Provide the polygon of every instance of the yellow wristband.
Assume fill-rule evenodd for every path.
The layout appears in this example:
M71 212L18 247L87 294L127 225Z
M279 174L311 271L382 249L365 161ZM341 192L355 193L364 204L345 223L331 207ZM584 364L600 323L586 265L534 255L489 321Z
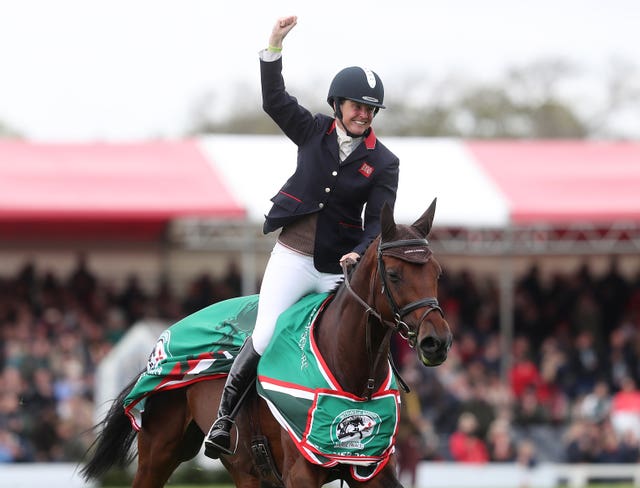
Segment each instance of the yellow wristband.
M268 49L269 52L272 52L277 53L282 51L282 47L269 46Z

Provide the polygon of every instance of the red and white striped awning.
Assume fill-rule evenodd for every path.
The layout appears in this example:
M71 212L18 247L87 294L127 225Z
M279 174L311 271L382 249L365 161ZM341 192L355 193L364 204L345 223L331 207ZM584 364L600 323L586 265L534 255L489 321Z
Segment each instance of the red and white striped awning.
M526 225L537 224L564 225L582 222L596 224L618 221L640 221L640 143L579 141L469 141L423 138L390 138L381 139L400 159L400 178L396 206L396 221L409 223L416 219L434 198L439 198L435 225L453 227L488 227L503 228L510 225ZM269 200L295 168L296 146L283 136L238 136L220 135L200 139L201 146L239 200L247 209L249 219L261 222L270 205Z
M153 240L161 238L169 221L182 217L228 218L244 219L245 208L239 203L194 141L177 141L110 144L97 143L85 144L48 144L17 141L0 141L0 236L4 239L40 239Z
M283 136L249 136L217 135L194 140L107 144L48 144L0 140L0 233L5 238L42 237L151 239L161 237L169 221L188 217L237 221L261 224L271 204L269 200L294 169L297 147ZM398 222L411 223L437 196L436 228L502 229L512 226L552 225L557 227L579 223L594 225L631 222L637 227L640 220L640 143L577 141L469 141L421 138L382 138L383 142L401 158L401 168L395 215Z

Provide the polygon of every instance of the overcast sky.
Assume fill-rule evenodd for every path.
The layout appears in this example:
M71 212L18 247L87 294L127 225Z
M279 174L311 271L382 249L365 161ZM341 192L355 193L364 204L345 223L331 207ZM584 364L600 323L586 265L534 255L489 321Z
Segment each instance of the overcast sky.
M543 58L566 58L587 68L585 76L605 76L609 60L616 57L640 63L640 0L409 0L353 2L342 0L305 1L129 0L0 0L0 120L32 140L52 141L128 140L155 137L178 137L184 133L196 102L209 91L223 92L233 85L247 86L250 96L257 97L259 86L257 51L265 45L276 17L296 13L300 22L285 41L285 74L288 85L326 84L341 67L356 64L370 67L381 75L388 93L400 91L403 78L415 73L434 78L459 70L480 78L500 74L507 67Z

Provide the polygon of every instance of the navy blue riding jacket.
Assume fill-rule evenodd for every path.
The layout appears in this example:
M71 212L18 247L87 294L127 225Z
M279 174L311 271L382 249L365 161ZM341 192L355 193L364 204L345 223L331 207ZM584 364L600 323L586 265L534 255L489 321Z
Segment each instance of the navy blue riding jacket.
M263 228L265 234L276 230L293 222L302 216L318 212L314 252L314 265L320 272L341 273L339 258L347 253L353 251L362 255L369 244L380 232L380 212L385 201L394 207L398 181L399 159L377 139L372 129L366 137L341 164L334 118L321 114L314 115L299 104L296 98L287 93L282 75L282 58L271 62L261 61L263 108L282 130L298 147L296 170L272 199L273 205L267 215ZM364 208L364 223L362 218Z

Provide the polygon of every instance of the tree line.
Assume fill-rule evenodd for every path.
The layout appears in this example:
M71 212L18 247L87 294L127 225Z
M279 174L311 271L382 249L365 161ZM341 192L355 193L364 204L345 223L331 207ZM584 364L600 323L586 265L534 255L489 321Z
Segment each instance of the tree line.
M510 69L496 79L483 81L458 75L450 75L442 79L431 79L418 75L408 75L398 93L387 91L385 103L389 108L375 123L377 132L394 136L480 138L582 139L587 138L616 139L640 139L640 73L634 65L621 60L611 61L605 73L600 73L598 86L593 86L592 80L579 66L563 60L541 60ZM249 96L256 89L241 85L232 96L234 110L221 117L212 115L221 97L213 91L204 95L192 113L192 124L188 134L228 133L279 134L279 130L261 110L259 95ZM316 91L294 87L290 90L311 110L327 113L329 108L324 101L324 87L318 86Z
M375 123L377 133L392 136L523 139L640 139L640 72L635 64L622 60L613 60L596 78L576 64L560 59L554 60L546 59L511 68L494 79L482 79L452 73L439 79L426 77L423 73L406 74L400 86L394 86L394 90L387 89L385 103L389 108ZM235 85L230 93L213 90L198 96L189 112L189 121L184 136L195 136L213 133L248 134L280 134L279 128L262 112L258 87L241 83ZM294 86L290 89L311 111L328 113L329 108L324 101L327 87L310 80L304 88ZM6 121L0 120L0 138L20 138L21 134Z

